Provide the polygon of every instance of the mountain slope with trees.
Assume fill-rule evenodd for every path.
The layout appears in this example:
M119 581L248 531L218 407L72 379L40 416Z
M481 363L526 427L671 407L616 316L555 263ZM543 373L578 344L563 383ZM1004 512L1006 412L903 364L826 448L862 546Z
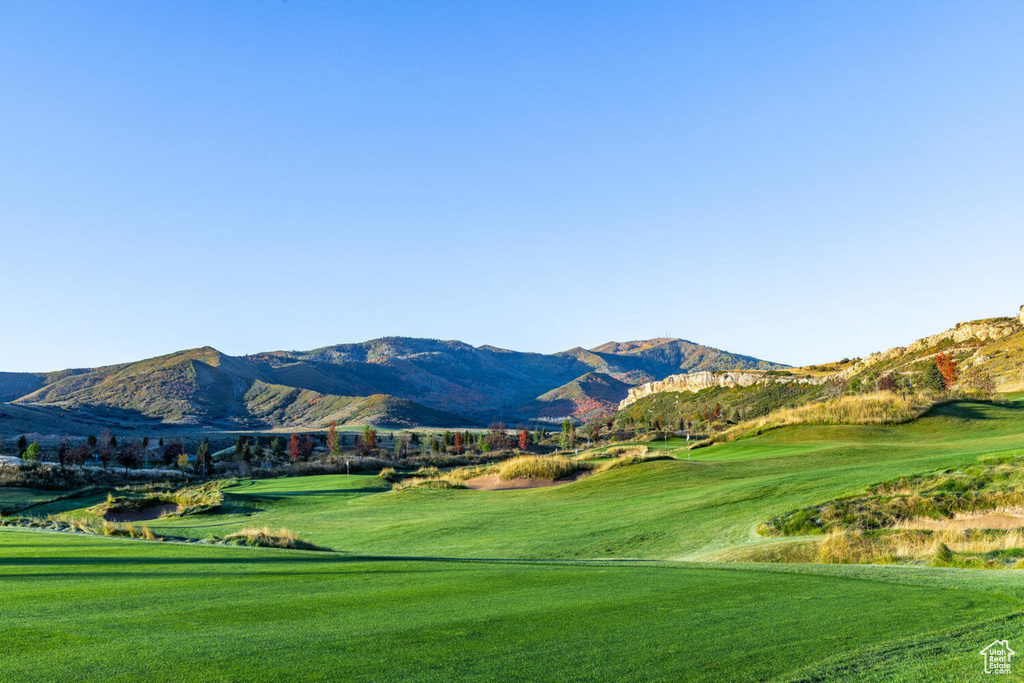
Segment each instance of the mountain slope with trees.
M6 400L20 405L58 408L80 419L136 421L228 428L316 427L332 419L344 424L370 422L384 426L486 424L497 419L513 422L574 417L580 420L611 413L632 384L698 368L777 368L782 366L681 340L661 339L646 342L610 343L593 350L577 349L555 354L525 353L489 346L474 347L461 342L396 337L302 351L279 351L235 357L205 346L137 362L54 373L0 373L0 391Z

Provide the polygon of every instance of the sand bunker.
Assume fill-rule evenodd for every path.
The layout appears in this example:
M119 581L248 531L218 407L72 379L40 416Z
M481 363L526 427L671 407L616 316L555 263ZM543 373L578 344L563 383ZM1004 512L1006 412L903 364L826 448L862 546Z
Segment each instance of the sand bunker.
M980 513L958 514L951 519L916 518L898 525L897 528L908 529L938 530L953 529L1012 529L1024 527L1024 509L1015 508L1011 509L999 509Z
M480 476L464 481L467 488L486 491L524 489L548 487L571 483L590 475L589 471L580 471L571 476L555 480L549 479L527 478L519 478L508 480L502 480L495 474Z
M181 506L177 504L172 503L166 504L151 506L135 511L123 512L108 512L104 514L104 519L111 522L126 523L156 520L166 514L180 512Z

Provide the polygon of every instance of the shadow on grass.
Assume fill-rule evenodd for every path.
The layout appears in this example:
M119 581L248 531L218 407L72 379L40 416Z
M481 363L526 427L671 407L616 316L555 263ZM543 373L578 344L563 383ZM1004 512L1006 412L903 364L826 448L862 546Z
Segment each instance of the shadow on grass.
M229 491L230 496L239 498L272 500L299 497L338 494L363 494L385 492L392 490L388 487L366 487L364 488L324 489L295 491L289 491L269 493L245 492L239 492Z

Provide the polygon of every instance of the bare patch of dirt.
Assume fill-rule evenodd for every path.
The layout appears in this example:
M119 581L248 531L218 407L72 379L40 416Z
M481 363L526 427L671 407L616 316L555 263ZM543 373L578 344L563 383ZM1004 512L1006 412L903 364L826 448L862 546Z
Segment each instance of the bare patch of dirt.
M978 513L958 514L951 519L918 518L899 524L896 528L907 529L939 530L954 529L1014 529L1024 527L1024 508L1009 508Z
M111 522L124 523L129 523L143 521L149 521L158 519L165 514L180 512L181 506L177 504L171 503L160 505L150 506L137 511L127 512L108 512L104 514L104 519Z
M590 475L590 471L580 471L571 476L555 480L532 478L519 478L508 480L500 480L497 474L486 475L467 480L464 483L467 488L486 491L509 490L539 488L556 486L577 481Z

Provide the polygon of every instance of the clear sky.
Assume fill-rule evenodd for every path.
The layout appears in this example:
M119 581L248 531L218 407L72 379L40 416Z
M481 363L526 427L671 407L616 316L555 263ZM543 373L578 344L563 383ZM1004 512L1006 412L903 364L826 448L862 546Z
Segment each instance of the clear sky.
M127 361L207 344L232 355L274 349L303 349L388 335L437 337L542 352L667 334L791 364L823 362L906 343L966 319L1015 314L1024 297L1024 7L1021 2L398 2L58 2L8 0L0 5L0 370L45 370Z

